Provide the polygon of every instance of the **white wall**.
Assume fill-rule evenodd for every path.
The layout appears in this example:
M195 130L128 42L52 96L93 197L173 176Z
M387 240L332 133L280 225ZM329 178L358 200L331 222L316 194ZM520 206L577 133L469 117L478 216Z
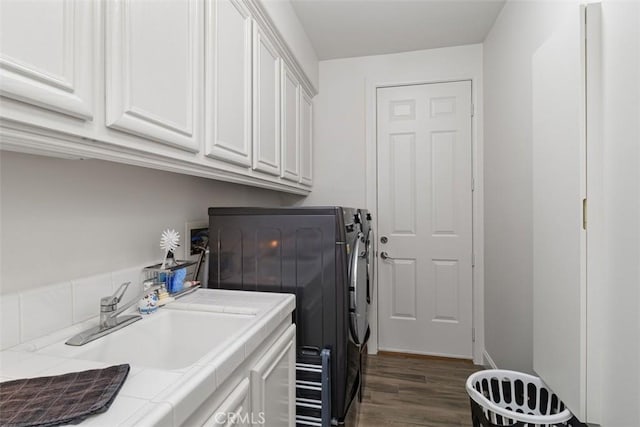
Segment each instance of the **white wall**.
M499 367L529 371L532 366L532 115L532 56L539 46L552 35L564 19L575 19L576 2L529 2L511 1L506 4L484 44L485 118L484 152L485 160L485 293L486 349ZM602 218L605 238L603 262L604 285L600 300L589 305L601 323L599 340L600 374L597 378L603 427L623 427L640 425L640 314L640 3L634 1L604 0L602 7L602 68L603 182L604 198L598 218Z
M167 228L173 228L184 235L185 221L208 220L207 210L209 206L252 205L276 206L293 203L298 198L271 191L148 169L94 160L66 160L0 151L0 200L1 262L0 293L4 294L113 271L160 259L162 254L159 248L160 233Z
M640 308L640 3L636 1L606 1L602 3L603 99L604 177L604 228L606 255L605 280L602 301L602 355L601 391L603 426L607 427L640 426Z
M280 33L314 86L319 89L318 59L315 51L291 4L290 0L260 0L267 13L274 23Z
M474 273L474 323L476 330L475 360L480 362L483 346L482 323L483 308L482 281L483 276L482 259L482 230L482 45L469 45L404 53L320 61L320 92L313 100L314 116L314 190L302 203L306 205L337 205L367 208L375 213L376 176L375 119L375 85L434 82L472 79L472 94L476 107L476 112L473 122L473 134L476 184L474 222L476 266ZM377 348L375 320L372 320L372 336L369 350ZM375 308L377 303L374 297L370 319L375 319L377 315Z
M474 79L473 98L478 100L481 95L482 45L470 45L457 47L427 50L404 53L320 61L320 92L314 99L314 190L304 203L308 205L330 204L372 208L372 200L367 200L366 192L371 186L366 184L367 162L367 144L374 143L367 127L375 117L368 117L371 85L381 83L428 82L462 79ZM480 137L476 129L475 139Z
M511 1L506 3L484 43L484 108L485 120L484 133L485 225L485 348L498 367L532 372L533 338L532 289L533 261L532 240L532 56L541 44L550 37L558 26L566 19L578 19L576 2L527 2Z

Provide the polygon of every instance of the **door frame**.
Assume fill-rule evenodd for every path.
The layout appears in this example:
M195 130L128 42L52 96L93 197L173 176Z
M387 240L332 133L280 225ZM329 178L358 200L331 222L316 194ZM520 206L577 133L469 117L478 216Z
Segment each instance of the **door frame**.
M462 78L394 81L379 81L365 80L365 96L366 114L365 119L366 169L365 180L366 190L365 195L366 205L372 214L376 240L379 235L378 220L377 125L377 92L379 88L467 81L471 81L471 98L473 106L473 114L471 118L472 174L473 186L472 197L472 246L473 250L472 295L472 326L474 330L473 351L473 363L481 365L496 366L485 351L484 340L484 229L483 178L483 138L482 85L481 76L471 76ZM371 334L367 349L370 354L377 354L378 350L378 262L379 262L377 240L374 249L375 259L374 291L369 314Z

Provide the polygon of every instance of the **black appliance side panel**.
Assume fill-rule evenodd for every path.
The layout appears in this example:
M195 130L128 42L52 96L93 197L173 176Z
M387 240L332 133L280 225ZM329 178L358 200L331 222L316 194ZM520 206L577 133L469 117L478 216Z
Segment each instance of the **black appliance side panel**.
M291 293L296 295L295 319L297 327L298 346L311 346L320 349L328 345L335 346L336 317L334 313L336 309L335 215L211 215L210 220L210 271L208 287L212 288Z

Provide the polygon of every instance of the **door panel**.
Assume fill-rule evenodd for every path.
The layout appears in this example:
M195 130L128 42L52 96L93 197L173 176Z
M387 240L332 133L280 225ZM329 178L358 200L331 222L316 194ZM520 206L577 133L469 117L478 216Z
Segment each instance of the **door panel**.
M380 235L388 237L388 242L380 244L379 251L388 253L388 258L379 260L379 347L384 350L467 358L472 356L472 256L471 82L462 82L383 88L378 90L378 205Z
M199 104L202 90L200 69L202 49L202 3L186 0L169 0L161 2L152 2L125 0L111 0L107 2L106 37L106 102L107 126L190 151L199 151L198 128Z
M415 259L394 259L391 268L392 307L391 318L403 318L416 320L417 314L417 272Z
M254 56L253 60L254 72L254 101L253 105L254 123L254 146L253 169L273 175L279 176L281 165L280 150L281 146L280 135L280 58L275 48L266 35L257 24L254 24Z
M93 77L94 3L89 1L71 0L31 1L3 1L0 16L0 37L2 41L0 57L0 95L85 120L91 120L93 116ZM30 29L26 38L24 26L28 23Z
M207 8L207 17L206 80L207 93L206 100L206 127L207 155L247 167L251 166L251 64L252 24L250 14L242 2L234 0L217 0L205 3Z

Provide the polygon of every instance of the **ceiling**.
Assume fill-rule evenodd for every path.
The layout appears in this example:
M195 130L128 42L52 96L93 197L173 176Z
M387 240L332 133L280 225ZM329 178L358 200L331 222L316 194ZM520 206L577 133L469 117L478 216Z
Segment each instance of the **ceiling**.
M504 4L505 0L294 0L290 0L313 45L320 60L402 52L408 51L479 43L483 41Z

